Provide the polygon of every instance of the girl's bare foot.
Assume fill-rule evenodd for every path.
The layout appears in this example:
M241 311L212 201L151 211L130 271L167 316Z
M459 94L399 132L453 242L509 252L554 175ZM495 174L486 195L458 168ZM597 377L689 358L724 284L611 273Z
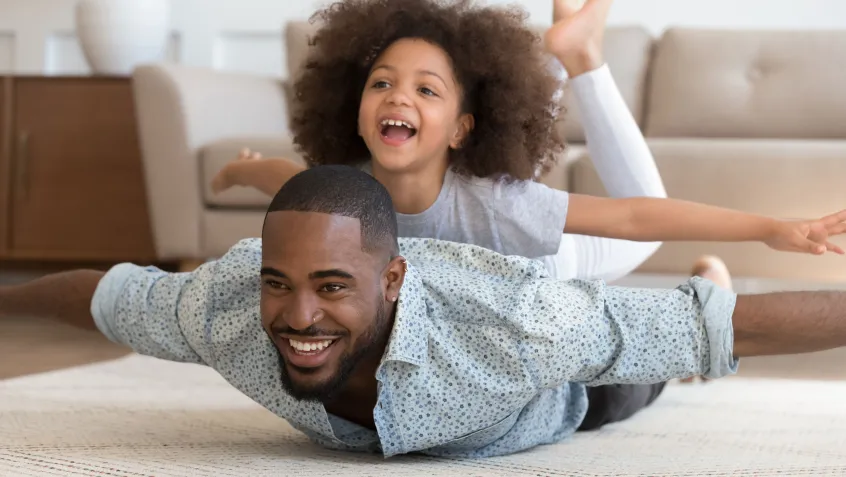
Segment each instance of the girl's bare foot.
M701 257L694 263L691 274L693 276L698 276L709 280L721 287L732 290L732 281L730 273L724 262L719 258L715 256L706 255Z
M211 182L211 186L213 193L217 194L221 193L238 184L237 177L237 173L241 163L250 160L257 160L262 158L261 154L257 152L253 152L248 148L244 148L236 159L226 164L215 176Z
M691 275L701 277L709 280L721 287L732 290L732 281L730 273L724 262L719 258L715 256L706 255L699 258L693 265ZM691 383L695 381L696 377L681 379L680 382L685 383ZM704 382L708 381L705 377L699 377Z

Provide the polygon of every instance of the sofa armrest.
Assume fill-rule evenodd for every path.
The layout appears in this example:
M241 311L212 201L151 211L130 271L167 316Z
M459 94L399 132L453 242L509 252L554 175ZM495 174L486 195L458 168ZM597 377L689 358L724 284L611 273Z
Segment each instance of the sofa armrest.
M583 157L587 155L586 147L582 144L568 144L567 148L557 159L556 163L546 174L539 178L539 181L549 187L560 190L567 191L571 191L571 170L574 164L578 162Z
M204 145L230 137L285 135L288 125L288 110L282 83L275 79L249 75L219 72L215 70L174 65L155 64L138 67L133 73L133 87L139 127L139 132L154 241L159 259L201 259L201 213L203 208L201 174L198 155Z

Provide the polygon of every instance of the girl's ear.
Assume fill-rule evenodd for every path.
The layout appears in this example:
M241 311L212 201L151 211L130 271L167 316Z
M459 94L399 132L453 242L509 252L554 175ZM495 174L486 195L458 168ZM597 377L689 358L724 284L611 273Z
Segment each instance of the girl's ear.
M464 142L473 130L475 124L474 115L467 113L469 114L463 114L459 119L457 127L452 139L449 146L453 149L459 149L463 146Z

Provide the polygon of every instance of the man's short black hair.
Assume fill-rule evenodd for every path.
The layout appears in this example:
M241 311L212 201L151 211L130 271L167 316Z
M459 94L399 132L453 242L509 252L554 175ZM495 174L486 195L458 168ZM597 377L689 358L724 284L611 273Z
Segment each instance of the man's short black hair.
M278 191L268 208L267 213L282 211L315 212L359 219L361 230L361 240L365 251L388 250L394 258L398 253L396 215L391 197L383 185L368 174L357 168L337 165L314 166L295 175Z

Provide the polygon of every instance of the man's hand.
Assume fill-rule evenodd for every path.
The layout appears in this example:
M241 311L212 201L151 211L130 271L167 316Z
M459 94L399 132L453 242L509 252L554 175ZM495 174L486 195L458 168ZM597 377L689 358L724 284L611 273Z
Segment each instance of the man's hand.
M846 210L815 220L793 221L778 221L771 234L764 242L770 247L776 250L782 251L806 253L821 255L828 251L843 255L845 250L829 241L830 236L840 235L846 232Z
M553 0L553 25L546 33L544 38L545 48L560 61L571 78L595 69L603 65L603 44L605 23L613 0Z

